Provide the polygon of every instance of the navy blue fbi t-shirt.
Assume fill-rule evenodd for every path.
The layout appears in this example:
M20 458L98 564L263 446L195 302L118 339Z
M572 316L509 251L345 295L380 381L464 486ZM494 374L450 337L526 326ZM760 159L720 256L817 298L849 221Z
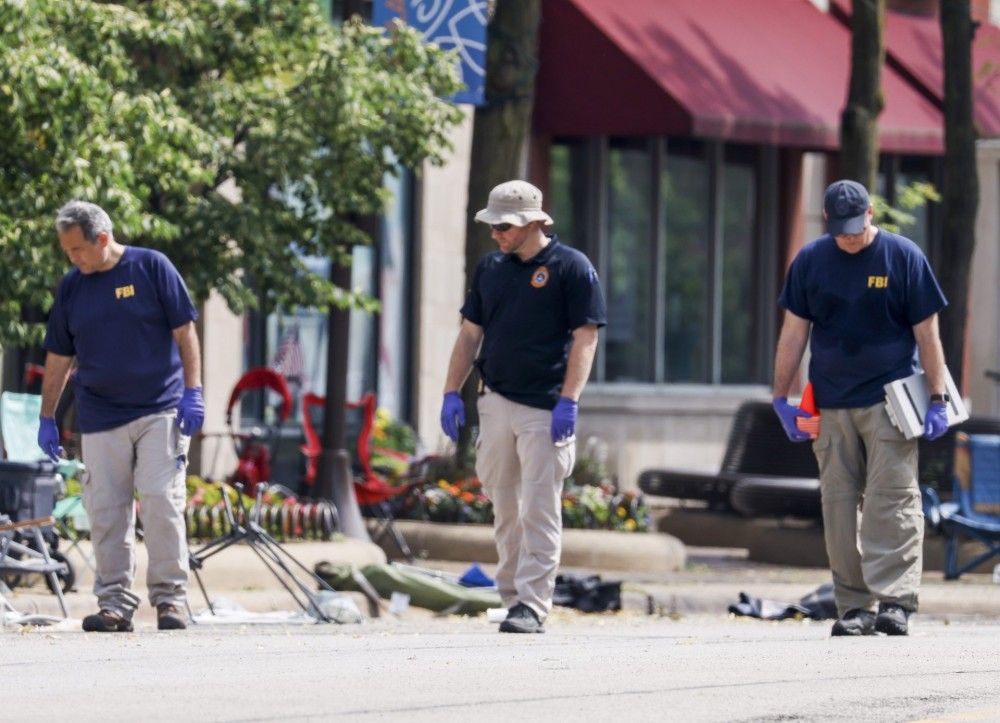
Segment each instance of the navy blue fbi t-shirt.
M778 303L798 316L811 322L809 379L812 383L817 406L821 408L848 408L869 406L884 400L884 385L919 370L916 343L912 328L948 304L924 255L917 245L903 237L880 229L872 243L856 254L845 253L828 234L802 248L792 264Z
M144 416L176 407L181 397L184 384L180 355L171 331L196 319L197 314L182 278L168 259L158 251L127 246L117 265L104 272L83 275L75 268L65 275L59 285L49 319L44 348L56 354L76 357L78 368L74 383L80 432L91 433L112 429Z
M586 324L606 325L606 307L597 274L588 260L581 252L561 244L555 236L548 245L526 263L514 254L505 255L498 251L487 255L480 261L461 313L464 318L484 328L484 337L477 365L483 380L492 390L513 401L536 408L552 409L558 399L565 376L573 330Z

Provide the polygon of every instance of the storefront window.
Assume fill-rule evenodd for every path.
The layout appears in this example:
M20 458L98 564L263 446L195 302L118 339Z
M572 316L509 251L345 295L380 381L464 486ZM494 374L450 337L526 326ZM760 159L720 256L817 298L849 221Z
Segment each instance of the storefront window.
M387 176L385 186L393 196L385 212L381 229L378 292L382 307L377 322L379 326L377 363L377 386L379 406L386 408L396 418L406 418L409 411L407 402L409 386L411 310L411 255L412 183L410 174L402 173L399 177Z
M562 243L580 248L586 248L588 239L586 194L587 190L587 147L583 141L568 141L552 145L550 159L550 175L548 203L554 222L553 229Z
M775 292L765 283L767 258L772 258L777 238L762 238L760 175L763 157L759 148L683 139L634 138L554 143L551 153L550 191L555 213L598 231L585 247L596 251L590 256L601 273L608 304L608 324L595 368L597 382L717 383L730 384L766 383L770 371L763 368L774 343L771 320L759 318L762 308L773 308L773 299L761 297ZM603 194L604 204L587 203ZM594 177L598 168L607 169L599 178Z
M664 267L665 279L664 334L665 382L707 382L707 322L709 309L708 254L711 242L710 175L702 144L670 142L664 162L660 186L664 219L666 254Z
M613 142L608 159L608 216L607 223L608 255L606 288L608 311L608 323L605 348L605 373L607 381L653 381L650 361L652 299L650 261L653 256L650 222L652 194L649 150L645 142Z
M915 183L928 183L932 182L931 174L925 159L911 158L901 158L898 171L895 180L895 191L896 205L901 205L902 197L906 188ZM918 207L903 209L915 218L913 223L900 225L900 233L918 244L926 253L930 253L930 221L932 205L927 202Z
M399 177L386 176L385 186L393 194L379 225L379 234L372 244L355 246L352 252L351 287L379 300L382 311L374 313L358 309L351 310L346 397L354 401L369 391L377 393L379 406L386 407L394 417L407 419L410 387L410 353L412 253L412 176L404 171ZM328 340L328 313L313 309L273 312L262 319L258 314L248 315L245 366L271 366L285 374L295 398L294 419L299 420L298 403L302 393L311 392L325 396ZM252 424L265 419L274 400L265 401L258 392L241 405L245 423ZM331 261L325 258L309 257L303 260L313 274L329 277Z
M755 305L748 302L756 298L758 271L754 260L760 256L755 251L757 232L757 188L755 167L749 160L745 162L731 160L727 157L724 166L721 212L723 217L722 240L721 337L721 382L734 384L759 381L755 367L756 349L754 329L755 319Z

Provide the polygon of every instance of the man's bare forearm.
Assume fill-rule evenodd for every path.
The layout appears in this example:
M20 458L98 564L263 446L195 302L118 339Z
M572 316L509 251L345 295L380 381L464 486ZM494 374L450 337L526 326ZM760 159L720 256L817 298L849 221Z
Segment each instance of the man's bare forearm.
M775 355L775 364L773 386L773 394L775 398L787 396L799 367L808 341L810 322L790 312L786 311Z
M574 401L578 401L589 377L597 347L598 337L598 329L596 325L585 325L574 330L572 343L567 363L567 370L562 388L561 395Z
M934 314L913 327L914 333L917 343L921 365L924 371L929 394L942 394L946 392L945 377L945 363L943 349L939 336L938 315Z
M46 356L42 390L41 417L54 417L56 408L66 384L72 364L73 358L48 352Z
M191 388L202 386L201 375L201 359L200 346L195 325L193 321L172 330L173 335L179 351L184 375L185 386Z
M450 358L444 392L447 393L459 390L470 372L483 337L482 328L468 321L463 321Z

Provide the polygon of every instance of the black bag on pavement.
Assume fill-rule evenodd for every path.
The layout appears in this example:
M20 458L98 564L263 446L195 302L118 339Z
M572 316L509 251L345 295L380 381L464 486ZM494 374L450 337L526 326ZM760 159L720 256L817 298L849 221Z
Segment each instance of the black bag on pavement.
M591 575L583 577L568 575L557 575L553 597L553 604L577 609L583 612L593 612L616 611L621 610L621 581L602 581L599 575Z

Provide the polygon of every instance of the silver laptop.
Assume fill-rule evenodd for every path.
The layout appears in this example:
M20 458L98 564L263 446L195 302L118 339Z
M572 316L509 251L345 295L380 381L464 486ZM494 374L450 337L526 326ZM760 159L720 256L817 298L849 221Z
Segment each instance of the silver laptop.
M885 385L887 412L894 425L904 434L905 438L910 439L923 435L925 415L929 404L929 395L923 371ZM968 419L969 413L949 372L945 366L946 390L950 400L947 406L947 415L949 427Z

